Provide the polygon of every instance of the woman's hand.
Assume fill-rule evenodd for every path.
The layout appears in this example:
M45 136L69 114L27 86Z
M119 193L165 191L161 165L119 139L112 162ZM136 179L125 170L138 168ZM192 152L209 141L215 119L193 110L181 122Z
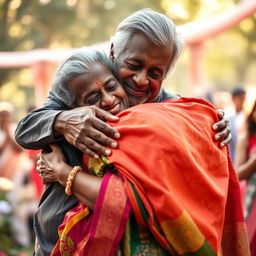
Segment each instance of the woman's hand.
M213 130L214 130L219 133L216 133L214 138L217 140L223 140L220 144L221 147L223 147L230 143L232 139L231 130L230 126L229 125L229 120L224 117L225 114L223 110L217 110L219 118L222 119L218 122L213 124Z
M42 152L38 154L37 166L37 170L42 179L42 183L46 184L50 182L59 182L63 185L65 185L65 181L61 177L63 176L61 172L68 173L71 167L69 168L68 168L66 163L65 162L65 158L63 153L61 149L58 145L54 144L53 143L50 147L52 151L50 153L43 151Z

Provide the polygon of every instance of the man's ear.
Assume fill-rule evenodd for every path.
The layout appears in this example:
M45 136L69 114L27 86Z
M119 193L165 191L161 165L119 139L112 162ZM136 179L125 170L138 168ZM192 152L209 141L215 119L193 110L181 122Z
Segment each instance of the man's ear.
M114 46L112 42L110 48L110 53L109 57L112 62L114 62Z

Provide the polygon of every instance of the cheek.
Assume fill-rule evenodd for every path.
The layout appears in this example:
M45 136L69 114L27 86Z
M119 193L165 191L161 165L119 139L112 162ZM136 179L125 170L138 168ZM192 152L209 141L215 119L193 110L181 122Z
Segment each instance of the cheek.
M126 94L122 87L120 85L120 88L116 90L115 95L117 97L121 99L122 99L127 96L126 95Z
M117 72L118 74L119 79L123 80L124 79L130 76L131 74L132 76L132 72L128 69L126 67L122 67L120 66Z
M159 81L154 81L150 83L150 86L152 93L158 93L160 91L161 85L162 83Z

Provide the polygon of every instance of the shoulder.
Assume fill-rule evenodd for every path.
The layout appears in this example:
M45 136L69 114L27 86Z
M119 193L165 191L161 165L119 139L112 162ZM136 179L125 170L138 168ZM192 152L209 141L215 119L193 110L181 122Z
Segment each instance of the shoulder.
M152 102L160 102L168 99L172 99L179 98L180 96L176 94L173 94L169 92L164 89L161 89L159 96Z

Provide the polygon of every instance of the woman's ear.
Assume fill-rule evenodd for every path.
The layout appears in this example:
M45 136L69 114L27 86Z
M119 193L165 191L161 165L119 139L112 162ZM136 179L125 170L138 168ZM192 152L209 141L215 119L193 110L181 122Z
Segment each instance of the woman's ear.
M114 49L113 42L112 44L111 42L110 53L109 57L112 62L114 62Z

